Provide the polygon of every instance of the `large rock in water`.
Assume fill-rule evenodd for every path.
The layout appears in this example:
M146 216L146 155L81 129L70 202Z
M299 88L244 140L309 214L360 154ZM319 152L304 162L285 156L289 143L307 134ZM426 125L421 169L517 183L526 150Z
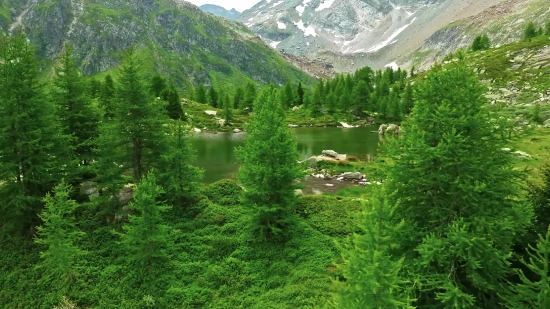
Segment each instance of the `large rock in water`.
M336 158L338 157L338 153L333 150L323 150L322 153L324 155L330 156L331 157Z
M347 172L340 175L346 180L362 180L364 177L364 175L358 172Z
M397 125L393 124L389 124L385 132L385 133L392 134L398 134L400 129L401 128Z
M386 130L387 130L387 126L388 127L386 124L382 124L382 126L381 124L378 130L378 132L380 135L384 135Z

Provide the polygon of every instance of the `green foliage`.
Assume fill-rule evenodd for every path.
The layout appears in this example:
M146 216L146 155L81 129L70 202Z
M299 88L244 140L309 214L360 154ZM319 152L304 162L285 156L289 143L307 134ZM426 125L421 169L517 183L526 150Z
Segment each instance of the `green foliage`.
M25 36L20 33L10 37L0 34L0 197L1 202L0 232L20 232L38 224L38 214L43 206L42 199L58 182L65 172L63 166L70 159L69 140L63 133L56 117L55 107L46 98L42 84L38 80L39 63L32 47L28 44Z
M195 90L196 92L194 98L196 102L203 103L203 104L207 103L207 98L206 91L203 85L201 83Z
M471 46L471 50L476 51L489 49L490 47L490 41L487 35L485 34L476 36Z
M53 309L78 309L78 307L71 301L66 297L64 295L61 300L59 305L54 307Z
M188 134L188 128L181 120L177 120L171 123L171 136L168 142L168 147L167 152L162 154L162 159L158 173L159 183L164 189L166 194L165 201L172 205L178 209L188 207L195 198L199 190L199 182L202 177L202 171L198 168L192 165L194 158L194 154Z
M53 195L49 194L44 198L45 206L39 216L43 223L42 225L37 227L37 236L35 239L36 244L47 246L45 251L39 252L42 259L41 267L51 280L59 282L64 282L68 280L72 280L76 274L76 267L77 258L85 253L76 244L86 233L77 230L75 222L74 213L79 206L74 200L70 200L71 187L62 181L53 191Z
M546 35L550 35L550 21L548 21L545 26L545 33Z
M114 195L127 182L123 174L130 169L133 183L139 183L144 175L151 169L159 165L161 155L166 153L166 124L168 120L165 107L161 100L154 100L148 95L139 70L139 63L133 50L129 50L125 58L118 81L119 84L115 104L114 116L112 120L103 122L100 127L101 136L98 140L98 153L100 157L97 164L98 182L110 195Z
M170 118L174 120L180 120L185 121L186 119L178 92L173 84L170 84L169 88L166 89L161 92L161 97L167 104L166 109L167 107L167 113Z
M239 183L234 180L228 179L224 179L209 185L204 189L204 195L208 197L208 199L214 203L224 206L236 206L240 204L242 192L243 190L239 184Z
M165 78L159 75L154 75L150 82L149 89L150 93L155 97L160 97L163 91L167 89L168 87L167 83Z
M512 294L502 297L508 309L541 309L550 307L550 274L549 270L550 260L550 225L544 237L539 234L539 240L535 249L529 244L527 250L529 257L528 262L521 258L521 263L527 268L529 272L533 273L537 279L533 280L522 271L518 270L518 275L522 283L511 286Z
M120 236L120 245L124 247L126 254L127 263L136 267L149 267L155 264L163 264L169 259L168 250L173 244L171 233L172 228L165 224L162 214L170 210L171 206L165 205L157 201L163 192L162 188L156 184L157 180L153 172L149 172L138 186L134 194L134 201L130 203L130 209L137 211L139 213L135 215L130 214L128 223L123 225L123 233L115 233Z
M538 182L531 181L528 185L528 193L527 197L533 206L535 216L533 224L533 235L544 235L547 229L550 225L550 164L546 163L540 170L541 176L540 178L537 177Z
M229 98L227 94L226 93L226 97L223 103L224 113L225 124L228 125L230 125L233 121L234 120L233 113L233 107L234 107L233 103Z
M207 100L209 105L216 108L218 107L222 107L224 106L219 106L219 103L220 97L218 93L214 88L215 87L210 87L209 91L208 92L208 96Z
M401 256L396 256L392 254L398 246L400 236L406 225L405 221L392 220L395 216L395 208L386 202L383 190L376 190L366 205L360 217L360 223L361 233L352 236L346 249L343 250L343 257L345 264L343 273L346 279L346 284L339 291L340 295L337 299L337 308L375 308L379 309L386 308L413 308L409 288L411 284L405 277L404 268L405 258Z
M65 48L59 59L60 64L55 70L55 77L53 81L54 86L52 90L52 96L57 108L62 125L67 135L73 136L72 147L75 151L76 159L80 162L81 170L78 178L86 178L86 169L96 157L93 152L93 145L94 141L98 136L98 125L100 117L98 112L92 105L92 100L87 94L85 81L75 61L73 54L73 48L69 45L65 45Z
M504 293L503 281L510 275L509 260L513 244L529 225L533 208L520 202L518 182L520 174L514 171L510 155L501 150L504 146L502 139L495 138L488 112L483 106L486 102L484 91L476 76L462 63L443 69L435 69L419 84L415 92L415 105L412 116L404 125L405 135L398 140L390 141L388 150L394 163L389 167L387 180L388 204L395 205L393 224L397 224L403 220L408 224L394 253L407 259L406 272L419 281L416 289L417 301L413 304L420 307L468 308L466 307L498 308L498 293Z
M101 87L99 104L103 111L103 116L107 121L113 118L115 114L115 104L114 102L116 93L115 85L111 75L106 75L104 82Z
M255 114L246 128L248 133L244 146L237 150L237 156L242 165L238 175L239 180L245 188L243 205L250 208L254 215L255 226L259 228L259 236L266 237L283 233L290 222L294 204L296 198L294 192L295 187L294 180L302 175L297 162L299 158L297 150L297 143L296 138L287 126L285 120L285 113L274 88L270 88L263 91L255 103L254 108Z
M530 40L538 35L538 32L534 23L532 21L528 23L524 31L524 39L530 41L532 41Z
M541 115L541 108L539 104L535 104L532 109L531 114L531 120L536 123L541 125L544 120Z
M296 104L297 106L301 106L303 104L304 100L304 93L305 93L301 82L299 82L296 93Z

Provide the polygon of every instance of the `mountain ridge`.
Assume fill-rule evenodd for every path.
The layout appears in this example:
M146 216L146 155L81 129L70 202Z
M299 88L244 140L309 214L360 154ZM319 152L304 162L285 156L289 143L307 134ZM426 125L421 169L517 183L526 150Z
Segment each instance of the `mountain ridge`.
M202 10L202 11L210 13L215 15L221 17L231 20L237 20L239 17L241 13L233 8L230 10L228 10L218 5L212 4L205 4L198 7Z
M85 75L93 75L111 70L119 65L122 53L130 47L137 48L148 72L160 73L171 77L179 84L207 85L228 86L245 83L252 80L264 84L283 84L288 80L301 80L308 84L314 79L287 62L279 55L267 46L254 34L242 25L204 12L190 3L179 0L117 0L106 2L95 0L48 0L38 1L32 0L17 3L13 0L3 0L0 7L1 25L5 32L18 26L22 26L31 42L37 47L37 53L45 62L44 70L51 69L64 44L69 42L73 47L76 59Z

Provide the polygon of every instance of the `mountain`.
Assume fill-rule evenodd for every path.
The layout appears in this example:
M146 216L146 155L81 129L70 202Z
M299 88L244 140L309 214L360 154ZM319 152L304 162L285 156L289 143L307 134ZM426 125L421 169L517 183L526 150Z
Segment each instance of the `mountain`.
M348 72L367 65L377 68L388 66L411 66L416 57L426 55L426 49L433 50L445 45L445 52L470 44L479 29L488 29L489 24L483 24L486 18L482 18L475 24L481 28L466 26L452 33L450 38L446 34L451 25L472 25L461 21L471 19L477 16L494 16L494 22L490 24L494 33L499 31L500 11L494 12L495 7L504 9L511 14L526 9L521 5L544 4L548 0L486 0L482 1L460 0L293 0L286 1L274 0L263 0L249 10L244 11L239 19L243 23L274 48L295 55L330 63L339 72ZM517 29L513 29L510 33L501 33L502 38L510 36L510 40L517 40ZM425 63L432 63L438 57L430 57ZM417 59L418 63L424 62Z
M225 18L231 20L237 20L241 13L238 11L234 9L228 10L220 6L211 4L200 5L199 7L202 11L214 14L214 15Z
M301 80L309 84L313 79L285 60L243 25L203 12L192 4L179 0L24 0L0 0L0 27L5 33L21 26L36 46L38 55L45 60L45 72L49 72L65 43L71 44L83 72L89 76L112 70L120 64L122 52L132 47L136 48L144 63L144 68L149 74L159 73L171 76L178 84L185 84L188 80L195 84L229 86L245 83L250 80L266 84L271 83L282 84L289 80Z

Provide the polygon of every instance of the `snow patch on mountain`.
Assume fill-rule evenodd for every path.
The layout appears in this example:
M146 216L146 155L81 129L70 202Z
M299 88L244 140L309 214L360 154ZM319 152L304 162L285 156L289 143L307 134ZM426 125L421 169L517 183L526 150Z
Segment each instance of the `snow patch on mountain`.
M335 0L323 0L320 4L315 10L316 12L324 10L329 8L333 5Z
M304 0L301 5L295 7L296 11L298 11L300 17L301 16L302 16L305 10L305 9L312 0Z
M274 41L268 44L270 45L270 46L275 49L281 41Z
M278 30L279 29L283 30L286 29L286 24L279 21L277 21Z
M392 62L390 63L386 65L385 64L385 68L392 68L392 70L397 71L399 69L399 65L395 62Z
M303 32L305 37L310 36L316 37L318 36L315 30L312 26L305 27L303 21L301 20L298 22L294 22L294 25L298 28Z
M393 40L402 32L416 20L415 16L411 21L411 22L405 25L398 29L393 33L385 40L377 44L367 51L368 52L374 52L379 50L393 43Z
M280 1L275 3L271 6L273 8L283 3L285 1L283 0Z

